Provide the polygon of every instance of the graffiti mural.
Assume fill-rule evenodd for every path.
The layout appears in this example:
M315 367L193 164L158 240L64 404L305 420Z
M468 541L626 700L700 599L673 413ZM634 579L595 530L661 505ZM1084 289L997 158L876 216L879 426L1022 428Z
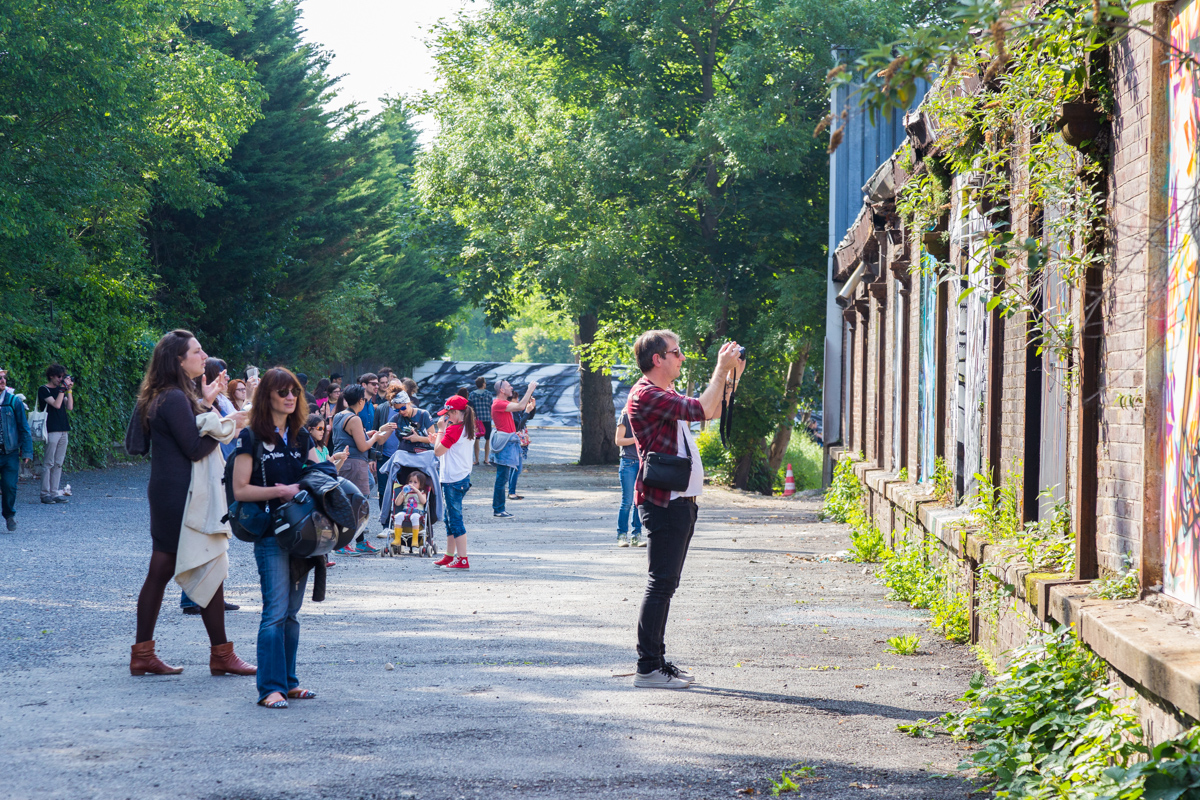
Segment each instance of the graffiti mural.
M936 341L935 337L938 263L936 258L923 250L921 256L919 311L920 317L918 407L918 442L920 482L932 480L936 457Z
M1200 53L1200 1L1181 3L1171 25L1172 54L1170 64L1168 190L1169 207L1164 396L1164 592L1192 605L1200 605L1200 473L1200 277L1197 273L1200 256L1197 239L1200 234L1200 216L1197 212L1198 167L1197 152L1200 117L1200 88L1194 66L1179 57L1179 51Z
M576 427L580 425L579 399L580 385L579 367L575 364L546 364L503 362L472 362L428 361L414 371L413 376L419 387L418 403L431 413L441 408L447 398L464 386L474 390L476 377L485 377L490 392L496 379L504 378L520 391L532 380L539 382L534 394L537 404L536 416L529 424L537 426L561 426ZM638 377L636 370L616 366L612 373L614 415L625 405L629 390Z

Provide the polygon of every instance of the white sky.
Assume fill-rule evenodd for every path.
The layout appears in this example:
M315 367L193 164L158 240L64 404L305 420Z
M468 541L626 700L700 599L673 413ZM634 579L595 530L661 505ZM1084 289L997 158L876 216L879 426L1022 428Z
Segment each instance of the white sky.
M411 96L435 88L434 62L424 41L434 23L443 18L452 19L460 10L479 8L484 0L302 0L301 26L307 29L305 40L319 44L334 54L330 74L343 76L338 88L340 102L359 101L372 113L381 109L379 98L385 95ZM418 126L426 126L429 121L417 119Z

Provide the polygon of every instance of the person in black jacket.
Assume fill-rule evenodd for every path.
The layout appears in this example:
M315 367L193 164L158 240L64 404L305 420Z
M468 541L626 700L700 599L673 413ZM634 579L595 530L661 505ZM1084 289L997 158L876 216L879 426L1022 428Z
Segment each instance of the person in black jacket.
M148 493L153 549L147 576L138 598L136 642L131 651L130 674L177 674L183 669L167 665L156 656L153 636L166 585L174 576L176 554L194 463L213 452L219 442L198 432L196 416L212 409L220 385L203 380L207 356L191 331L173 330L162 337L154 349L141 386L134 418L150 441L151 471ZM225 633L223 586L218 588L201 615L211 643L210 670L213 674L253 675L256 668L237 657ZM246 411L232 415L239 426L245 422Z

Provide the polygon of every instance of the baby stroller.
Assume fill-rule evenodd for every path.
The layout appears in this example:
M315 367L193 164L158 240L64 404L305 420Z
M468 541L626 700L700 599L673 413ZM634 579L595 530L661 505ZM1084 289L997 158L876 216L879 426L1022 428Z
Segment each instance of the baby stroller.
M383 466L381 470L387 482L381 509L380 522L388 534L380 553L383 557L402 555L405 547L411 555L415 550L420 556L429 557L438 554L438 549L432 535L433 525L442 518L442 498L439 462L432 450L414 454L399 449ZM428 476L432 484L428 497L423 522L417 524L415 531L407 518L399 519L393 501L397 484L403 487L414 470L418 470Z

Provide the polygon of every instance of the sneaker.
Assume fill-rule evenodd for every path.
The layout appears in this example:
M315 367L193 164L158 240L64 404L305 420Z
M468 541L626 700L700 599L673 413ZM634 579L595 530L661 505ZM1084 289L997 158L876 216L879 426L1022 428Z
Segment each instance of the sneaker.
M335 562L327 557L325 565L327 569L332 568L336 566L336 562Z
M643 539L638 535L634 535L632 538L632 546L637 547L646 547L647 543L645 539Z
M664 665L664 667L645 674L639 672L634 675L634 686L638 688L652 688L676 690L690 688L690 683L666 671L665 667L670 665Z
M360 554L374 554L379 551L370 544L364 539L357 542L354 548L354 552Z
M441 568L446 566L452 562L456 557L448 555L443 555L441 558L433 562L433 566L437 568Z
M469 562L467 557L455 557L452 561L445 566L445 569L469 570Z
M8 532L14 532L17 528L17 523L14 516L5 517L6 524L6 528Z
M39 498L42 504L53 504L57 502L57 495L43 495Z
M70 498L63 494L59 494L54 496L53 501L55 503L66 503L70 502Z
M511 518L514 516L512 513L505 511L494 513L494 517L501 518Z
M190 615L195 616L201 615L203 610L197 605L193 605L189 606L182 607L182 613L186 615Z
M386 529L378 533L376 536L377 539L382 539L388 536L392 532Z
M341 556L346 557L350 557L355 555L355 553L348 545L347 547L334 550L333 552Z
M681 680L686 681L689 685L695 682L695 675L687 672L679 668L675 665L669 662L665 662L663 666L662 671L666 672Z
M630 547L630 542L628 536L623 535L619 535L617 541L617 547Z

